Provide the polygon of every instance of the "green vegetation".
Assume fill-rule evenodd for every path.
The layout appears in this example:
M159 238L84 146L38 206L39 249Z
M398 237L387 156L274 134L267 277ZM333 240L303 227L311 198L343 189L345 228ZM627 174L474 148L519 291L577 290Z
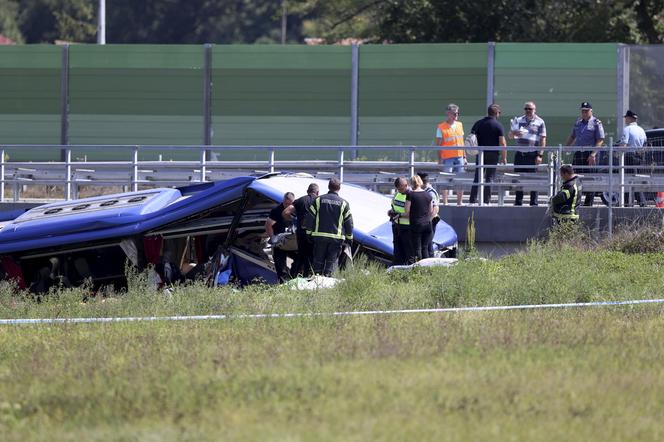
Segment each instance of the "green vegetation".
M635 307L356 317L321 317L266 319L230 319L221 321L94 324L0 327L0 432L5 440L258 440L422 440L610 440L659 439L662 434L664 378L659 367L664 353L664 306L652 305ZM624 253L596 243L593 251L575 246L578 230L555 231L547 244L533 244L527 252L496 261L466 260L453 267L386 274L383 269L362 262L342 275L346 280L334 289L309 292L290 291L284 287L255 286L240 290L229 288L209 290L200 285L177 287L171 296L149 288L145 274L131 274L128 294L101 296L84 301L86 289L53 292L41 304L12 292L7 284L0 289L0 317L55 317L323 311L585 301L660 297L664 279L664 253Z

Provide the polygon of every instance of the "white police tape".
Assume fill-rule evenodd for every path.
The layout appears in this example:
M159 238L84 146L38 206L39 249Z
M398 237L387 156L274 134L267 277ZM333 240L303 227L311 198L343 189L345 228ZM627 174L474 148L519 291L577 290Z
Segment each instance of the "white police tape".
M389 315L427 313L483 312L488 311L571 308L610 306L619 306L664 303L664 299L641 299L643 300L605 301L579 303L537 304L525 305L487 306L444 308L388 310L332 312L275 313L224 315L163 316L139 317L111 317L47 318L17 319L0 319L0 325L47 324L107 323L124 322L188 321L227 320L277 318L294 318L350 316Z

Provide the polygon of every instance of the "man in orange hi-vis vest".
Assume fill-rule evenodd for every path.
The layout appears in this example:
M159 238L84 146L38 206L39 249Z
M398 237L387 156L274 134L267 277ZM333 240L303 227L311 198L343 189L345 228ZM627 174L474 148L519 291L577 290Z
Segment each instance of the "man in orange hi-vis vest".
M447 118L437 126L436 133L436 145L447 147L457 146L461 149L445 150L439 150L439 162L443 167L443 171L447 173L464 173L464 167L467 163L464 147L464 134L462 122L458 121L459 113L459 107L455 104L448 104L446 111ZM463 187L456 188L457 198L457 205L462 205L463 191ZM443 198L443 204L447 204L448 200L448 193L447 189L443 189L441 193Z

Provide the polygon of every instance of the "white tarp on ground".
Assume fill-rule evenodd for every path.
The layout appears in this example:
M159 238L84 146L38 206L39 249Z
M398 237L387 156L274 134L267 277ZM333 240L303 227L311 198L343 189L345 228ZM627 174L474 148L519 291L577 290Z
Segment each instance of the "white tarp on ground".
M400 265L392 266L387 269L387 272L398 270L410 270L417 267L439 267L437 266L449 267L455 265L459 260L455 258L440 258L435 257L433 258L429 258L423 259L414 264L410 265Z
M334 287L337 284L343 280L334 278L317 275L310 278L306 278L298 277L291 280L284 284L292 290L314 290L330 288Z

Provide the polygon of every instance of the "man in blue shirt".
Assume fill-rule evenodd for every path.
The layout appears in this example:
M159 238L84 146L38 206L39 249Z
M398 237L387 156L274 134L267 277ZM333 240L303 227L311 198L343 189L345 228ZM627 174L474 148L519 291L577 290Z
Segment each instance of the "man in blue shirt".
M574 168L587 173L592 173L596 171L591 167L596 165L597 149L589 150L592 148L598 148L602 146L605 136L604 128L601 121L593 116L593 111L591 103L587 102L583 102L580 107L581 109L581 116L576 121L572 131L566 142L566 146L577 146L589 148L587 150L575 152L572 165L581 167ZM585 196L584 206L592 206L594 200L595 192L584 192Z
M631 110L627 110L624 116L625 124L619 143L619 147L632 147L641 148L645 145L647 140L645 132L637 123L638 115ZM626 155L626 164L631 165L642 165L645 160L641 152L628 152ZM643 192L635 191L635 197L640 207L646 207L646 200Z

